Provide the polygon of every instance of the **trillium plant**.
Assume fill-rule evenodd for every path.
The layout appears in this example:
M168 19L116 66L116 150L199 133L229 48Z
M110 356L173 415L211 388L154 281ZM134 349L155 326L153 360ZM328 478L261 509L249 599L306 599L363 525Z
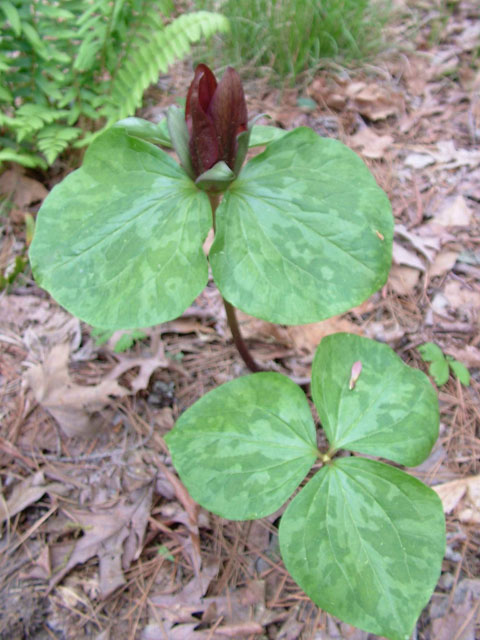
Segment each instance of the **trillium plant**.
M228 67L219 83L207 65L198 65L183 109L171 106L165 120L156 125L137 118L125 119L97 137L86 153L83 165L52 190L39 212L30 258L35 279L69 311L95 327L114 330L147 327L179 317L207 284L209 267L223 299L234 342L249 369L259 371L240 333L235 308L273 323L298 324L320 321L356 306L386 283L391 260L393 220L388 199L360 158L337 140L321 138L308 127L288 131L249 122L243 88L238 73ZM305 393L283 374L261 371L232 381L205 395L184 413L166 439L176 469L194 499L217 515L237 520L260 518L276 512L295 494L283 514L279 528L280 553L293 578L321 608L362 629L396 640L407 640L438 579L445 545L443 509L435 492L407 473L376 458L407 466L419 465L428 455L438 435L438 400L425 374L406 366L388 346L349 334L337 334L323 339L314 358L311 387L313 398L329 446L325 451L318 449L316 428ZM211 228L215 237L207 257L202 246ZM265 149L245 164L248 149L259 146ZM160 147L174 148L178 161Z

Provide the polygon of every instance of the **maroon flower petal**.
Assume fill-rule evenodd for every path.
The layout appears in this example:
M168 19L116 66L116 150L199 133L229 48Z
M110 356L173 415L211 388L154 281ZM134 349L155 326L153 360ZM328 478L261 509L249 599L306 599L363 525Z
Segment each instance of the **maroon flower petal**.
M188 127L191 119L191 110L192 94L196 95L195 96L194 100L198 101L202 109L206 112L217 87L217 82L213 73L207 65L203 64L198 64L195 70L194 78L189 88L187 95L185 111L185 116Z
M186 122L190 137L189 146L192 164L197 177L210 168L219 160L219 146L215 129L211 117L206 113L217 86L215 77L209 68L203 64L199 64L196 69L194 78L190 86L187 96L185 114Z
M242 132L247 130L248 120L246 103L242 83L239 75L232 67L228 67L216 89L208 108L207 113L213 122L219 142L220 160L224 160L229 167L233 169L237 147L237 136Z

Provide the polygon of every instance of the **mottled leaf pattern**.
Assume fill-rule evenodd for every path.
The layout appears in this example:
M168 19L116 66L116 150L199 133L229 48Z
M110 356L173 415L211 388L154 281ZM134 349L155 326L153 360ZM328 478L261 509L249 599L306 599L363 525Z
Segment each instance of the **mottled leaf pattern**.
M165 438L176 469L192 497L204 507L217 514L230 519L241 520L263 517L275 511L287 500L306 475L318 455L314 425L307 400L302 390L289 379L280 374L267 372L239 378L223 385L205 395L182 415L171 432Z
M438 436L439 418L438 400L435 391L424 373L405 364L388 345L350 334L336 334L324 338L317 349L312 370L312 394L324 429L331 446L335 449L344 449L387 458L404 465L413 466L420 464L428 455ZM362 370L352 390L350 385L352 365L358 361L362 362Z
M393 224L390 203L360 158L337 140L321 138L310 129L299 128L270 143L264 152L251 160L242 170L238 178L226 193L217 211L217 233L209 255L215 281L226 299L245 312L272 322L299 324L317 321L342 312L358 304L384 284L390 267Z
M366 459L350 457L336 459L333 463L322 468L291 502L281 520L279 535L281 553L288 571L312 600L324 610L364 630L395 640L408 640L417 617L428 601L439 577L445 546L445 526L442 505L436 493L416 479L388 465Z
M158 148L136 137L129 137L124 128L112 128L97 138L87 152L83 166L54 188L41 207L30 253L32 268L37 282L70 312L92 325L110 329L147 327L177 317L186 309L206 285L208 273L207 262L201 247L211 225L211 212L207 194L199 191L174 160Z

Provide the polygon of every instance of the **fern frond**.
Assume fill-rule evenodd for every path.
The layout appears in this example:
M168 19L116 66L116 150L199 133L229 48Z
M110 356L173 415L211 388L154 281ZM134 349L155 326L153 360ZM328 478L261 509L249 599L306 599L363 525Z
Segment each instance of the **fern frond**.
M4 149L0 151L0 164L3 162L15 162L23 166L30 168L34 168L38 167L43 169L47 169L47 164L41 157L37 155L24 152L17 152L10 149Z
M37 137L37 144L40 151L44 154L48 164L52 164L59 154L68 146L70 142L76 139L82 133L81 129L73 127L66 127L62 125L57 125L53 124L45 127L40 131Z
M16 130L18 143L34 132L42 129L45 125L68 116L68 110L63 110L55 109L36 104L24 104L16 112L16 117L11 123L11 127Z
M102 111L109 124L134 114L135 110L140 106L143 94L150 84L156 82L160 73L164 73L173 62L183 59L191 50L192 44L198 42L202 37L207 38L219 31L225 32L229 30L229 21L222 15L205 11L200 11L194 13L181 15L162 30L154 29L144 23L141 30L131 36L135 44L130 49L128 58L124 60L120 69L113 81L110 99Z
M9 0L1 0L0 7L14 32L16 36L20 36L21 32L22 32L21 19L17 9Z
M37 0L0 0L0 18L3 22L0 40L0 124L1 142L0 163L11 159L27 166L46 166L45 157L50 164L70 144L79 146L87 144L104 121L111 123L133 113L140 104L144 90L175 61L184 57L199 39L227 29L229 24L224 17L206 11L184 15L168 23L175 7L174 0L63 0L59 1Z

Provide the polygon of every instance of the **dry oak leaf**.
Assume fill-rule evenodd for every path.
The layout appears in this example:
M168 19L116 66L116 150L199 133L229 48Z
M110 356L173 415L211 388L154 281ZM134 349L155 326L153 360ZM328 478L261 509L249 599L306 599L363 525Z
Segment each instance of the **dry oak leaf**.
M393 262L398 265L402 265L410 267L417 269L422 272L426 271L424 262L420 259L416 253L407 249L402 245L395 241L393 243L392 257L393 255Z
M353 106L357 109L359 113L374 121L381 120L393 115L398 116L404 111L404 99L402 94L373 83L368 84L363 82L355 82L347 85L346 94L350 99Z
M99 588L101 598L105 598L126 582L123 572L139 557L142 550L144 537L150 514L153 484L149 483L121 500L114 507L104 508L95 505L91 511L70 510L68 514L84 531L83 536L78 539L71 550L70 548L49 584L49 590L61 581L76 565L84 563L96 555L99 559Z
M388 284L397 295L406 296L412 294L419 281L420 275L418 269L406 266L402 266L394 265L391 269L388 280Z
M48 194L48 191L43 184L35 180L24 175L16 170L12 169L4 172L0 177L0 194L4 195L13 202L14 206L10 212L10 216L13 222L20 223L24 221L25 213L25 209L34 203L43 201Z
M437 142L437 151L433 150L429 150L429 152L436 162L443 165L442 169L452 169L464 166L468 166L473 169L480 165L480 150L476 149L470 149L456 148L455 144L453 140L442 140Z
M476 475L458 480L456 480L432 487L437 493L442 501L443 507L445 513L451 513L459 504L463 498L463 503L460 507L457 512L458 519L462 522L471 523L480 523L480 475Z
M308 353L313 353L322 339L326 336L339 332L353 333L359 335L363 335L363 331L361 327L344 317L340 316L336 316L320 322L302 325L286 327L286 331L296 351L304 351Z
M429 277L441 276L450 271L456 263L459 253L458 251L448 250L442 250L435 258L433 264L429 267L428 272Z
M70 349L69 344L65 343L53 347L46 357L43 363L36 365L27 371L25 375L27 382L32 389L36 400L53 416L67 436L88 436L95 428L95 424L90 417L92 413L100 410L111 402L111 396L119 397L127 394L128 390L122 387L114 380L105 380L96 385L90 386L84 386L76 384L71 380L67 365Z
M451 199L450 198L440 212L435 215L434 220L436 223L446 227L455 226L469 226L470 222L471 222L472 212L465 199L461 194Z
M372 159L380 159L384 157L386 152L391 146L393 143L393 137L387 134L385 135L377 135L371 128L363 127L349 139L352 147L356 149L365 157Z
M347 332L362 335L362 330L358 325L341 316L336 316L320 322L302 325L285 327L273 324L247 315L239 312L238 316L243 335L247 338L259 339L265 341L278 343L290 348L292 347L297 351L304 351L310 354L314 351L323 337L338 332Z
M3 496L0 496L0 521L3 521L19 513L29 506L38 501L45 493L50 492L62 495L69 491L68 487L62 483L53 483L45 484L44 472L40 471L17 483L14 487L8 499L6 501Z
M312 83L308 90L308 95L310 96L321 106L325 105L331 109L342 111L346 104L346 98L343 87L334 78L318 77Z
M448 304L451 309L461 313L475 317L480 309L480 291L479 291L464 283L457 280L450 280L445 286L443 292Z

